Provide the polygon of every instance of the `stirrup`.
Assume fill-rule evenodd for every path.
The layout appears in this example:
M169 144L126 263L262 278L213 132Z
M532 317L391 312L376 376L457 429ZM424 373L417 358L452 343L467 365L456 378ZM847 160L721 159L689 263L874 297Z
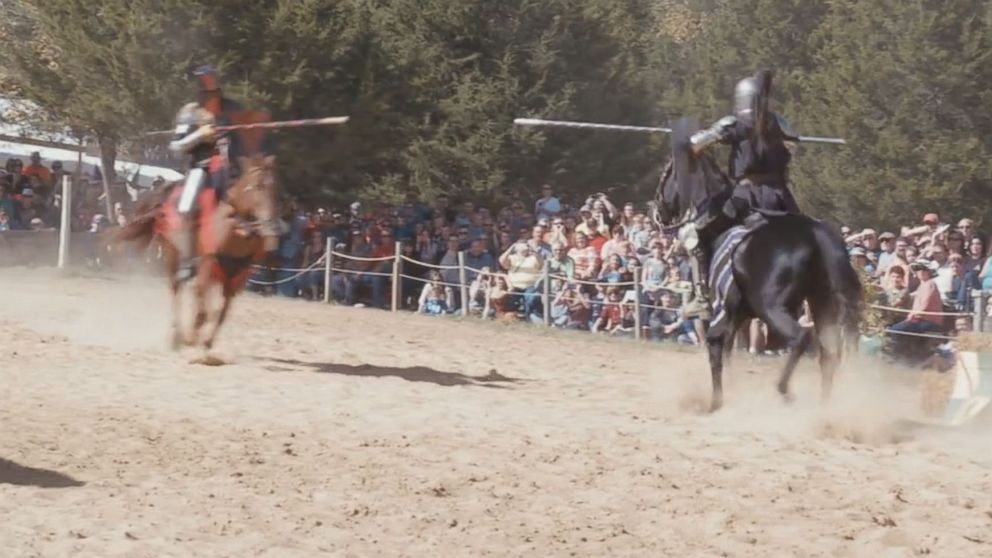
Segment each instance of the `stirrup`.
M180 283L185 282L196 276L196 267L194 258L189 260L180 265L175 277Z

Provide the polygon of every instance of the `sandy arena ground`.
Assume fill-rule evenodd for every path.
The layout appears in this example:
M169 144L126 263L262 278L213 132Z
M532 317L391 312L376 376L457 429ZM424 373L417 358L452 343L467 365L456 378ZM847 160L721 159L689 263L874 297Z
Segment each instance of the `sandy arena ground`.
M247 296L238 299L217 352L231 363L217 368L199 365L167 350L168 299L161 279L62 277L51 271L2 270L0 321L0 554L5 557L378 556L992 556L992 433L964 431L902 435L891 424L917 402L913 393L885 382L871 364L848 364L831 406L819 406L816 369L806 362L796 377L797 403L788 408L775 396L773 362L739 357L728 379L727 408L713 417L699 414L708 397L708 370L701 352L515 326L414 316Z

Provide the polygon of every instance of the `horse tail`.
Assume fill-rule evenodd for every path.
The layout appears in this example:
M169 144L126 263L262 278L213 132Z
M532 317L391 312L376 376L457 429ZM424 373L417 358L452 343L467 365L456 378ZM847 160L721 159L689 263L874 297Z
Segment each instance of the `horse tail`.
M116 244L124 242L130 242L137 243L143 250L150 244L156 233L156 224L161 215L162 208L176 184L165 184L147 192L138 198L134 211L134 216L127 225L113 232L111 243Z
M814 233L822 260L828 284L833 297L838 326L842 327L845 343L849 347L857 347L863 309L864 295L860 278L852 265L842 238L837 231L823 223L819 223L814 228Z
M125 226L115 231L111 238L111 244L117 244L125 242L130 242L138 244L139 248L144 249L150 244L155 234L156 215L152 214L143 214L136 217Z

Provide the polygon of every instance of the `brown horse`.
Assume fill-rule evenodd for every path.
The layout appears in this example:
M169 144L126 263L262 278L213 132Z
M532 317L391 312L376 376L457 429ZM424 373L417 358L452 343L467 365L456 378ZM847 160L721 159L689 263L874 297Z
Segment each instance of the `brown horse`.
M160 244L172 294L173 325L172 346L178 350L183 343L196 347L200 338L200 332L209 320L214 323L202 344L208 352L213 347L218 333L227 316L231 301L244 287L251 273L251 266L276 248L278 240L276 222L276 194L273 156L254 155L240 160L241 175L229 189L225 200L217 200L214 189L205 189L199 195L198 227L196 276L193 280L196 313L192 328L185 337L181 330L180 282L175 279L179 264L179 253L173 237L182 224L175 205L182 190L180 182L162 185L146 193L138 200L134 220L114 235L114 242L134 242L144 249L156 238ZM222 295L222 304L218 312L210 312L211 293L218 285Z

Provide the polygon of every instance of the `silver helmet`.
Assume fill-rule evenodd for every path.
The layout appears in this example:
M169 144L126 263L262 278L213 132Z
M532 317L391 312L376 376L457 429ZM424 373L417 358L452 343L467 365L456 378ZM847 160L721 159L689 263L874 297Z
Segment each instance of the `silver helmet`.
M754 106L754 101L759 89L756 78L749 77L741 80L736 84L734 96L734 113L737 118L743 120L748 121L753 118Z

